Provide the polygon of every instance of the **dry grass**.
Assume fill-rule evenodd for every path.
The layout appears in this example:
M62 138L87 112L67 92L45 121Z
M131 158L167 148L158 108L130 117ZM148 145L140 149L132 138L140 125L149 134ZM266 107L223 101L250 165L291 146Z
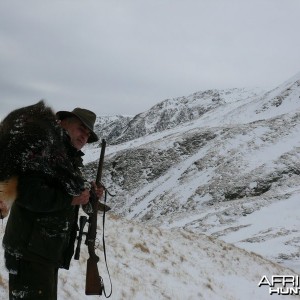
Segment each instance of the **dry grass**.
M134 247L135 248L140 249L142 252L146 253L150 253L150 251L148 247L144 244L140 243L136 243Z
M3 278L0 274L0 286L4 288L5 289L9 288L8 287L8 285L5 279L4 281Z

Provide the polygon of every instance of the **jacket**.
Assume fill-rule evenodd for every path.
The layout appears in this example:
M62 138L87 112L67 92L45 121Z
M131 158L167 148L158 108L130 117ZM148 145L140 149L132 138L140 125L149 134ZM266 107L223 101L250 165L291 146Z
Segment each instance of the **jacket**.
M11 269L15 259L24 259L30 261L52 264L60 268L68 269L74 250L74 245L78 228L77 224L78 212L78 206L70 205L74 195L70 195L67 190L63 188L59 181L40 172L28 171L19 174L18 182L17 197L11 209L5 232L3 239L3 246L5 251L6 261L6 268ZM75 172L78 174L82 165L82 152L77 150L67 141L66 143L67 155L73 166Z

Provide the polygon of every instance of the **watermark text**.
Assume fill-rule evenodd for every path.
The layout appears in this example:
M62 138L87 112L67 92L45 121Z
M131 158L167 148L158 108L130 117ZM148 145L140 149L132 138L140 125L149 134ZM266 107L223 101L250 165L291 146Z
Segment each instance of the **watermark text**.
M273 275L269 277L268 278L265 274L258 283L258 287L265 285L269 286L269 294L271 295L275 294L282 295L300 295L300 276L296 275Z

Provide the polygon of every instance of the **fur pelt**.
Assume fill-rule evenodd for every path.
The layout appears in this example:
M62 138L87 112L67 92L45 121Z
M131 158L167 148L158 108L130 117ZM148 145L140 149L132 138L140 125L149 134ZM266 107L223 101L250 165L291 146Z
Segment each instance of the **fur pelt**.
M14 176L4 181L0 181L0 217L1 219L5 218L8 214L12 205L12 204L16 198L17 194L17 191L18 177Z
M4 182L10 182L10 178L29 172L34 172L47 177L58 185L71 195L79 195L83 187L84 183L80 173L75 169L68 157L68 151L65 140L66 136L62 128L58 124L54 112L41 101L36 104L18 109L10 113L6 117L0 124L0 183L0 200L4 201L3 196L6 193L2 190L7 186Z

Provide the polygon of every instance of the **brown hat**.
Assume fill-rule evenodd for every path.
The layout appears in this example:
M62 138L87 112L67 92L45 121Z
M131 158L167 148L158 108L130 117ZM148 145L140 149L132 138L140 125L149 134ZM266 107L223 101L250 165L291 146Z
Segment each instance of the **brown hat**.
M95 132L94 131L94 126L96 119L96 114L91 111L86 109L80 108L75 108L72 112L64 111L59 111L55 114L59 120L67 119L65 118L75 117L79 118L82 123L91 131L91 135L88 139L87 143L90 143L98 141L99 139Z

